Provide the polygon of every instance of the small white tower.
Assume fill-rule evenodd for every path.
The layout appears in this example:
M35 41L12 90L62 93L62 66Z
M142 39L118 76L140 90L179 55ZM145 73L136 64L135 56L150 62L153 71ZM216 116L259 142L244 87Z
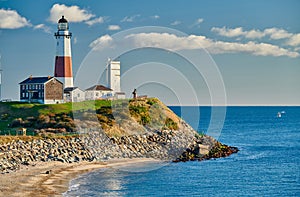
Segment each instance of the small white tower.
M68 21L62 15L62 17L58 22L58 31L54 34L57 41L56 51L55 66L54 76L60 80L64 84L64 88L69 87L73 87L73 81L72 66L71 45L71 39L72 33L69 32Z
M121 92L120 83L120 61L112 61L112 60L108 62L108 80L108 87L113 90L114 94L115 93Z

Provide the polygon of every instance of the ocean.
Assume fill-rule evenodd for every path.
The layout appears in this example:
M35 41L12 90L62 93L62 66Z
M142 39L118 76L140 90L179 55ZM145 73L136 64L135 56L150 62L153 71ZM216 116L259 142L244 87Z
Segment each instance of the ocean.
M300 196L300 107L227 107L227 112L223 128L220 136L218 140L225 144L238 147L241 150L236 154L231 155L230 157L204 161L200 162L168 163L156 169L137 172L120 169L103 169L83 175L71 181L70 188L63 196ZM212 108L208 107L170 107L173 111L179 115L184 111L183 118L185 120L200 132L204 132L208 129ZM195 110L200 110L200 117L195 116ZM277 117L277 112L281 112L281 117Z

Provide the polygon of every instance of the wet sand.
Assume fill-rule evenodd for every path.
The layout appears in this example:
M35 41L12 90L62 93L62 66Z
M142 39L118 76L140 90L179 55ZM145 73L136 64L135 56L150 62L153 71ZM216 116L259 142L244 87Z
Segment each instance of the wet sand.
M15 172L0 175L0 196L16 196L21 197L38 196L42 197L51 196L62 196L62 193L66 192L69 187L69 182L80 175L95 170L102 168L127 166L133 164L145 163L150 162L155 162L156 160L148 158L140 158L136 159L120 159L112 160L105 162L85 162L73 163L69 164L58 162L40 162L35 164L35 166L24 166L19 170Z

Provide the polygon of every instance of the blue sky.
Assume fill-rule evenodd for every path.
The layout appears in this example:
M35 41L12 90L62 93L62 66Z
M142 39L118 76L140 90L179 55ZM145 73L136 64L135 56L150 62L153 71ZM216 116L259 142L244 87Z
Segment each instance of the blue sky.
M115 34L133 28L148 26L158 26L171 29L156 31L146 28L147 32L143 34L143 27L139 32L129 31L131 35L116 43L123 49L129 48L154 47L172 52L171 56L157 55L161 51L141 50L119 55L123 66L124 82L134 74L126 73L124 68L135 68L140 71L140 78L134 79L140 83L135 85L141 94L146 94L159 97L168 104L222 104L210 88L215 86L204 80L215 76L204 76L205 70L215 66L221 76L224 83L227 104L232 105L300 105L300 22L300 1L295 0L279 1L237 1L232 0L226 1L120 1L113 0L109 1L41 1L19 0L10 1L0 0L0 45L1 63L3 71L2 88L2 97L18 100L18 83L30 75L37 76L44 76L53 75L55 51L55 39L53 35L56 30L56 22L63 13L70 22L70 30L73 34L72 43L73 66L74 74L80 75L80 69L91 55L91 51L105 58L111 54L103 52L103 47L109 48L114 40L121 39ZM204 69L202 75L193 75L193 69L187 63L177 64L182 60L176 59L182 51L189 51L187 55L192 58L202 58L199 68ZM169 81L156 81L161 79L157 73L173 72L170 66L176 68L175 76L180 77L177 71L184 74L183 81L172 79L172 75L165 74ZM184 86L184 80L191 85L198 101L194 103L193 99L185 99L178 101L182 95L190 95L189 89ZM156 56L155 63L143 62L143 66L138 66L134 58L147 59L146 56ZM134 85L128 82L122 86L128 95ZM142 78L150 80L152 75L153 83L142 83ZM159 63L165 63L164 58L171 59L167 65ZM95 84L84 84L82 89ZM89 76L83 76L84 81L88 81ZM199 50L198 55L192 51Z

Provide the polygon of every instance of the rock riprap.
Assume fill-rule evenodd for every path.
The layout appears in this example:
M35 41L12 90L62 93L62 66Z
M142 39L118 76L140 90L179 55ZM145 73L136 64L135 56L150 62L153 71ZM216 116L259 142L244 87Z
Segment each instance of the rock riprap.
M102 161L117 158L153 158L168 161L181 161L200 160L227 156L238 151L237 148L227 146L222 144L211 137L204 135L195 135L195 132L190 128L186 126L179 131L168 130L158 131L153 131L139 135L134 135L108 138L104 132L93 131L74 137L35 139L28 141L17 140L0 146L0 172L7 173L19 169L21 165L33 165L37 162L44 162L57 161L69 163L84 161Z

